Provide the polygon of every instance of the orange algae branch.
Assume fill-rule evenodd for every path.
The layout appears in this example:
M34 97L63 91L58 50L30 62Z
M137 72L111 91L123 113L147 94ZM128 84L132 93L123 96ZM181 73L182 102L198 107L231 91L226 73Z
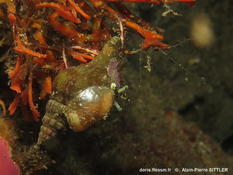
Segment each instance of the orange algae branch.
M74 19L73 20L74 15L70 12L68 10L70 9L66 7L55 3L42 3L35 6L38 8L47 7L51 7L56 9L56 11L52 13L49 17L49 21L50 23L56 31L69 38L74 39L74 41L79 42L88 41L92 41L95 39L92 35L84 34L80 33L73 29L66 26L65 26L56 20L59 16L61 16L70 21L75 22ZM79 24L81 21L78 22ZM76 22L77 24L77 20Z
M169 48L169 46L168 45L161 42L164 38L164 37L154 32L148 30L140 26L134 22L129 19L122 17L122 15L118 12L114 10L106 4L103 2L91 0L93 4L96 8L101 8L101 7L108 11L110 14L114 14L123 18L123 21L127 27L129 27L135 30L143 37L144 37L144 41L142 47L144 49L146 49L150 47L155 46L159 48Z
M76 37L79 33L76 31L70 28L64 26L55 19L60 16L59 15L57 12L55 12L53 13L49 16L49 21L55 30L60 33L68 37L68 38L72 38Z
M17 77L13 80L12 80L10 88L11 89L17 92L17 93L21 93L22 92L21 85L22 80L18 77Z
M48 45L44 37L41 32L42 31L36 31L34 35L32 36L37 40L38 40L40 44L45 46L48 47Z
M90 19L90 16L83 11L74 1L75 0L68 0L68 1L70 4L76 11L78 13L82 16L87 20Z
M16 10L15 6L13 2L9 2L11 3L8 3L8 9L7 7L8 14L8 18L11 24L13 25L16 21L16 17L15 16Z
M59 4L53 3L39 3L41 4L37 4L36 7L37 8L50 7L56 9L56 12L60 14L58 15L61 16L66 19L71 21L77 24L80 24L81 22L81 20L73 15L69 10L71 10L65 6Z
M73 51L69 51L69 52L73 57L75 59L80 61L84 63L87 63L87 60L85 59L91 60L95 58L93 57L88 55Z
M15 16L16 10L14 2L10 0L1 0L0 3L0 4L5 3L7 5L7 9L8 17L10 24L13 25L16 21L16 17Z
M144 41L142 47L143 48L145 49L151 47L151 46L155 46L161 48L169 48L169 46L168 45L161 42L160 41L164 39L164 37L154 32L147 30L135 23L130 21L126 21L125 24L129 27L135 30L143 37L144 37Z
M15 113L15 112L18 105L19 104L20 94L17 94L14 99L13 101L8 108L8 110L11 116L12 115Z
M10 89L11 89L17 92L17 93L21 93L21 81L22 81L19 76L18 78L17 76L20 70L20 68L22 64L22 58L20 54L17 59L16 65L13 71L9 73L9 77L11 80L11 84Z
M47 76L44 80L43 83L42 92L41 90L40 97L41 99L46 98L44 97L48 94L51 94L52 92L52 80L51 76Z
M20 70L20 66L22 65L22 59L21 55L18 55L17 61L15 66L14 70L9 73L9 78L12 79L15 77Z
M56 60L54 54L53 56L53 52L49 50L46 49L44 49L49 47L49 45L47 43L46 39L45 39L41 30L41 25L37 23L34 23L33 26L34 28L38 29L33 35L34 39L38 41L40 45L45 46L43 47L46 47L41 49L41 50L45 52L46 52L47 57L46 61L54 61ZM43 64L45 60L38 59L34 59L33 62L39 64Z
M35 121L38 121L39 115L40 115L36 108L36 107L33 102L33 98L32 85L32 80L33 79L29 78L28 91L28 100L29 106L31 110Z
M52 80L51 76L47 76L45 79L43 88L47 94L51 94L52 92Z
M17 48L16 46L15 51L18 51L16 52L27 54L35 57L42 58L47 58L47 55L46 55L33 51L32 50L25 47L19 37L19 36L16 35Z
M0 98L0 105L2 108L2 116L5 116L6 114L6 109L4 101L3 102ZM0 114L0 116L1 116L1 115Z
M49 17L49 21L53 28L58 32L65 36L66 36L71 39L74 39L74 41L79 42L81 42L93 40L93 37L91 35L85 34L80 33L73 29L65 26L60 23L55 19L60 16L59 15L57 12L52 13Z

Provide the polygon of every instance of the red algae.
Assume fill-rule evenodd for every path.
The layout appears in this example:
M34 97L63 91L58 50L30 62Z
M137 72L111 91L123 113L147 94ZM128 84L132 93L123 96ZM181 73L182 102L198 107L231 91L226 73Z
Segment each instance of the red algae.
M133 15L128 8L123 2L157 4L165 4L179 2L193 5L196 0L96 0L78 1L70 0L66 1L62 0L49 1L35 0L36 1L27 0L22 2L10 0L1 0L0 5L4 4L6 7L1 7L7 9L6 14L0 9L0 17L7 17L12 33L11 33L14 43L11 49L15 51L15 65L11 64L7 71L10 81L10 89L14 91L15 97L8 108L9 114L13 116L19 105L26 121L30 113L34 121L39 121L40 113L37 107L40 99L44 100L51 94L53 81L56 75L65 69L69 66L77 66L88 63L96 57L95 51L99 52L102 48L104 43L116 35L120 35L123 49L124 39L127 35L127 29L134 31L142 37L141 49L145 50L150 48L159 49L170 49L170 45L163 43L164 37L159 30L153 28L143 20ZM44 83L45 77L50 77L50 82ZM115 30L115 25L119 25L119 29ZM113 21L112 26L109 26L109 21ZM72 47L83 48L74 50Z

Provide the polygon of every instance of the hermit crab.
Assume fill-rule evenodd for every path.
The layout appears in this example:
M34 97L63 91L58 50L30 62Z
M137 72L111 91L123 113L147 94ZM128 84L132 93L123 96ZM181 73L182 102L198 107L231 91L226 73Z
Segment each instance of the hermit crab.
M89 63L74 67L70 67L57 75L54 81L54 90L52 95L46 106L46 112L42 120L42 124L37 142L34 148L39 148L47 140L56 135L58 130L64 130L69 128L75 131L80 131L84 130L97 121L106 118L114 102L114 91L111 87L111 83L119 87L119 76L117 68L119 57L120 40L119 37L112 37L104 46L102 50L96 58Z

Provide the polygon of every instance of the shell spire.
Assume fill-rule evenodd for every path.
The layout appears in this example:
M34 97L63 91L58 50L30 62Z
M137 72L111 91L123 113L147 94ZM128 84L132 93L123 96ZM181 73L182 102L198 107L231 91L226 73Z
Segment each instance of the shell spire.
M42 120L42 126L41 126L39 134L36 145L35 144L34 148L39 148L41 144L42 144L47 140L48 140L52 137L53 137L57 134L58 130L64 130L66 129L66 125L65 118L60 115L59 114L59 113L63 113L64 108L62 108L61 104L60 104L53 100L49 100L46 106L46 112Z

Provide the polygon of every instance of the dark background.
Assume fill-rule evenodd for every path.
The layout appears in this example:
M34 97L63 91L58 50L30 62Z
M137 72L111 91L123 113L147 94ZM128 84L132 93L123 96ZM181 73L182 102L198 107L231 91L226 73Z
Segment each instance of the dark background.
M201 168L220 167L227 167L232 169L233 161L232 155L233 151L233 80L232 76L233 62L233 53L232 20L233 2L229 0L221 1L211 0L207 1L197 0L196 5L192 7L182 4L173 4L169 6L183 16L177 16L169 15L165 17L160 16L166 10L162 5L154 6L146 4L127 4L131 10L154 27L159 27L165 30L165 42L175 47L165 51L156 51L151 49L126 56L127 60L123 67L122 74L123 86L128 84L129 88L124 96L117 100L124 110L120 112L114 109L107 120L99 123L88 130L80 133L67 132L50 141L46 146L49 156L57 162L46 170L46 174L67 175L88 174L138 174L139 168L156 168L197 167ZM200 13L205 13L212 23L215 39L213 46L206 48L197 48L190 39L191 21ZM139 48L142 41L140 37L132 31L128 30L126 41L126 46L132 50ZM35 132L34 125L26 123L22 129ZM4 73L5 64L1 61L1 79L8 81ZM8 94L6 83L1 83L1 90ZM149 63L151 67L151 73L144 67ZM192 60L197 58L199 62L192 64ZM7 48L1 47L1 50Z

